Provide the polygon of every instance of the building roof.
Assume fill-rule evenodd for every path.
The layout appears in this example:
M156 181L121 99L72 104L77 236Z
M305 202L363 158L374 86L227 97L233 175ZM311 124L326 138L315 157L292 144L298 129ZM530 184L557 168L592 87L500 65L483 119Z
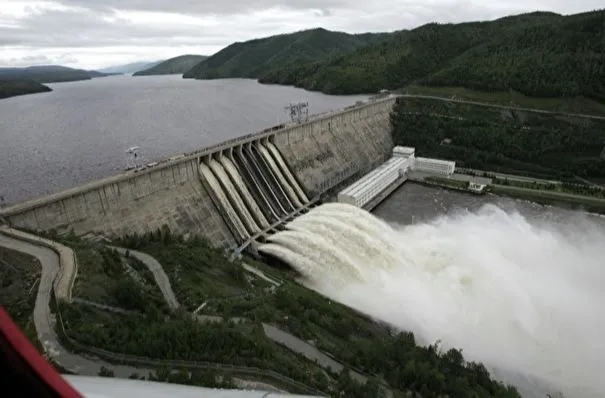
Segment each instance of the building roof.
M407 158L398 157L394 157L367 174L357 181L340 192L340 194L344 194L354 196L365 190L365 188L389 173L391 171L403 168L407 168L409 161Z
M393 153L402 153L411 154L415 152L415 147L399 146L395 146L393 149Z

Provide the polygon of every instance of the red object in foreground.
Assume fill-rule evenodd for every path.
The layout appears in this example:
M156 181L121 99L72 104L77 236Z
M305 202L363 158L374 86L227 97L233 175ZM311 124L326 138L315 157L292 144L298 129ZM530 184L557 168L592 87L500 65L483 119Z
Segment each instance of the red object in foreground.
M78 398L82 397L46 360L29 341L10 317L3 307L0 307L0 371L3 392L13 391L20 396Z

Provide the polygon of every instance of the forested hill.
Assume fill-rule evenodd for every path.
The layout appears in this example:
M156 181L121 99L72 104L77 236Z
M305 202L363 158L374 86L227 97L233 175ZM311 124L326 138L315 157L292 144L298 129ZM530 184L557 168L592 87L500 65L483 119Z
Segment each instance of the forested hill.
M385 33L375 34L368 33L355 35L339 32L334 32L320 28L280 35L232 44L200 63L184 74L184 78L206 79L240 77L249 78L260 78L273 69L287 67L298 64L304 61L321 59L353 50L388 38L389 34Z
M384 89L398 89L412 83L440 86L461 86L481 90L514 90L530 96L570 96L583 95L599 100L605 99L605 10L566 16L551 13L539 12L508 17L493 21L455 24L428 24L410 31L397 32L389 40L325 59L275 69L261 77L260 82L292 85L333 94L371 93Z
M199 55L183 55L177 57L171 58L149 68L144 70L139 71L133 74L135 76L160 75L177 74L182 74L188 71L202 61L208 58L207 56Z
M33 81L21 80L2 80L0 77L0 99L21 95L45 92L49 92L53 90L42 84Z
M0 68L0 79L5 80L27 80L41 83L64 82L84 80L89 80L93 78L111 75L95 71L91 71L54 65L47 66L35 66L20 68Z

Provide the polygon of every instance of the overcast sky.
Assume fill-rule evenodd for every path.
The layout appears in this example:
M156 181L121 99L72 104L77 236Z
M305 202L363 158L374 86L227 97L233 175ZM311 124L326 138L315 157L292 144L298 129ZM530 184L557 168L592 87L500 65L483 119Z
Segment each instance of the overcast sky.
M77 0L0 0L0 66L20 66L38 64L60 64L73 67L96 68L135 61L163 59L187 53L210 55L233 42L316 27L355 33L371 31L389 31L416 27L428 22L455 22L492 19L511 14L540 10L547 10L567 14L603 8L604 0L329 0Z

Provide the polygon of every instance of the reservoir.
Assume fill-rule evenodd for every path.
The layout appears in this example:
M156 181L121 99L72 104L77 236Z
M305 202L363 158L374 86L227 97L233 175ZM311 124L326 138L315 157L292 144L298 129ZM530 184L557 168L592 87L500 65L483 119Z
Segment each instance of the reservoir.
M179 75L142 77L116 76L77 82L49 84L54 92L14 97L0 101L0 194L7 204L62 190L92 180L121 172L126 165L126 148L139 145L144 160L151 162L244 135L287 121L289 117L284 108L290 103L309 101L309 115L346 107L367 96L330 96L285 86L263 85L249 79L228 79L205 81L182 79Z

